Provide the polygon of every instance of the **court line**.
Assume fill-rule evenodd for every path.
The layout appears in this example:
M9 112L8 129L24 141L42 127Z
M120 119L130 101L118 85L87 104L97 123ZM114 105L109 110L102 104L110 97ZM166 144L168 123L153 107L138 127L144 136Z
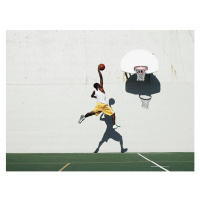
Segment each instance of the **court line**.
M90 164L95 163L140 163L149 162L147 161L136 161L132 162L70 162L76 164L81 164L79 163L83 164L92 163ZM19 165L24 164L48 164L46 165L53 164L57 164L55 165L60 164L66 164L64 163L5 163L8 164L21 164ZM192 163L195 161L155 161L158 162L176 162L174 163L181 162L192 162Z
M149 161L155 165L159 167L165 171L168 172L170 171L168 170L154 162L144 156L139 153L138 154L138 155Z
M70 163L67 163L66 165L59 170L60 171L64 170Z
M59 165L62 164L62 165L67 163L6 163L7 164L20 164L20 165L25 164L29 164L33 165L31 164L41 165L39 164L44 165L42 164L46 165L45 164L49 165L54 164L58 165L59 164Z

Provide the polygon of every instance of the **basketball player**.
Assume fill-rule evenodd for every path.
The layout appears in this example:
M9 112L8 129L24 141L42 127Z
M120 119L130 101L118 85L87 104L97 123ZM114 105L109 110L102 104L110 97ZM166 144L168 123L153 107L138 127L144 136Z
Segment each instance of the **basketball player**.
M99 64L98 69L98 71L100 79L100 85L99 83L95 83L94 85L95 91L94 90L91 96L92 98L96 98L97 99L97 103L93 110L85 115L81 115L80 119L79 119L78 123L80 123L88 117L94 115L98 116L102 111L104 114L112 117L113 125L113 129L116 129L121 126L116 125L115 120L115 113L111 107L107 104L106 99L106 95L103 86L103 79L102 75L100 71L101 66Z

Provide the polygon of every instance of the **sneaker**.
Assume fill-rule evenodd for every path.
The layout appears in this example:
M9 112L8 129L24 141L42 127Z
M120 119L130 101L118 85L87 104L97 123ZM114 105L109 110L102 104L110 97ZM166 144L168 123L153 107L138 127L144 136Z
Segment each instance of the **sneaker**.
M117 129L119 127L117 125L113 125L113 129Z
M85 118L85 116L83 115L81 115L79 120L78 123L81 123Z
M117 129L118 127L122 127L116 124L114 126L113 124L113 129Z
M123 153L127 152L128 149L126 147L125 149L121 149L121 153Z

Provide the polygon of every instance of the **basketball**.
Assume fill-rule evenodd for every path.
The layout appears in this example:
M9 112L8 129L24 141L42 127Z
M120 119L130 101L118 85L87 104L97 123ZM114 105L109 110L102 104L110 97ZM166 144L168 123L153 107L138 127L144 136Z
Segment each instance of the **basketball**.
M103 64L99 64L98 67L101 71L105 69L105 65Z

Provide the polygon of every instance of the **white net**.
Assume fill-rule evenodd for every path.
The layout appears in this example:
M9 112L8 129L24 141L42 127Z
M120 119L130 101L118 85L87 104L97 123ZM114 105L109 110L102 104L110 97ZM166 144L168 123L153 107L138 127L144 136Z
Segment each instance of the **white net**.
M139 96L142 102L142 106L140 107L147 109L149 108L149 103L152 97L150 96L145 95L141 95Z
M141 74L137 73L137 81L144 81L145 79L145 72Z
M137 81L144 81L145 79L145 74L147 73L145 73L148 68L145 66L137 66L133 69L136 71L137 75Z

